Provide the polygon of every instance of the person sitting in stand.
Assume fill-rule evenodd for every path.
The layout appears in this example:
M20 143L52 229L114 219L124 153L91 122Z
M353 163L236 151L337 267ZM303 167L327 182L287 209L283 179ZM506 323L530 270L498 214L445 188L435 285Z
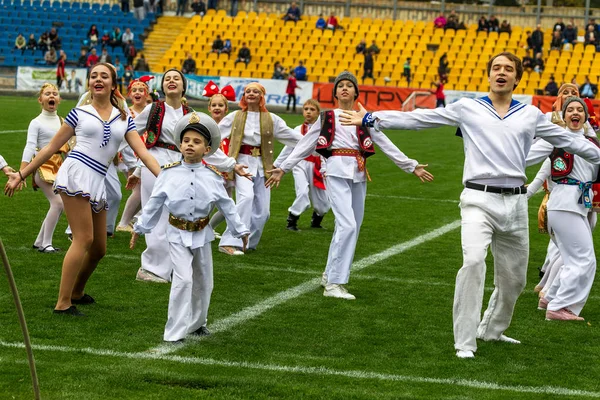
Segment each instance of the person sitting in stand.
M194 0L191 4L192 9L196 15L204 16L206 12L206 5L203 1L199 0Z
M363 54L365 53L367 48L365 39L362 39L358 45L356 47L356 54Z
M558 94L558 89L559 89L555 81L555 77L554 76L550 76L548 84L545 86L544 90L544 94L548 96L557 96Z
M188 53L186 60L184 60L181 71L185 74L196 74L196 63L191 53Z
M299 81L306 81L307 79L307 72L302 60L298 60L298 65L294 70L296 79Z
M292 21L297 22L301 17L301 12L299 8L297 6L296 2L292 2L291 5L286 14L283 18L284 21Z
M211 52L214 53L220 53L224 45L220 35L217 35L216 39L214 40L211 48Z
M316 29L324 30L327 26L327 22L326 21L323 17L323 14L321 14L320 13L319 18L316 23Z
M342 29L342 28L339 24L339 22L335 15L332 11L327 21L326 28L334 31L338 29Z
M247 66L251 59L251 56L250 51L248 47L246 47L246 42L242 43L242 46L238 52L238 56L235 62L236 65L239 62L244 62Z
M220 54L226 54L228 57L229 59L232 49L232 44L230 39L225 39L223 46L219 53Z

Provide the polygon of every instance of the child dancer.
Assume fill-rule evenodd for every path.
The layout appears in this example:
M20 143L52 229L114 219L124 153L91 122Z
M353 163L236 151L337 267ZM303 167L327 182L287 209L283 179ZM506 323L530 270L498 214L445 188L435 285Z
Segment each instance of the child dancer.
M346 110L351 111L358 96L359 90L356 78L352 73L345 71L337 76L334 84L333 95L337 99L339 107L320 116L312 127L294 149L292 153L280 167L268 172L273 173L266 183L267 186L278 185L284 173L288 172L302 160L312 154L315 150L326 158L326 178L327 190L335 218L335 228L329 251L326 269L323 275L324 296L352 300L356 297L349 293L344 286L348 281L357 241L364 214L367 173L365 164L366 158L374 154L374 143L399 167L406 172L415 174L422 182L433 180L433 176L424 168L428 165L421 165L415 160L410 159L395 146L383 133L376 130L342 126L339 120L340 114Z
M323 177L321 173L321 157L317 155L311 155L298 163L292 170L295 184L296 199L288 210L289 214L287 220L287 229L297 231L297 223L300 215L313 205L314 210L312 215L311 224L311 228L321 228L321 223L324 216L330 209L329 201L325 189L325 185ZM294 129L305 136L319 116L320 110L319 103L313 99L308 99L303 106L304 123ZM286 145L274 163L275 168L281 165L294 149Z
M229 231L246 245L249 232L235 211L235 205L224 189L221 176L213 167L204 165L202 161L203 157L215 153L220 143L220 135L218 126L211 118L204 114L194 112L186 115L177 123L174 133L180 137L183 161L164 166L154 185L151 197L144 207L143 213L134 226L135 233L148 233L156 226L161 217L163 205L169 211L168 242L170 257L173 263L173 275L168 310L168 319L164 333L164 340L171 343L183 341L187 334L205 336L211 334L206 327L208 310L213 286L213 271L211 243L214 238L211 229L204 229L208 224L209 214L215 204L220 209L226 218ZM131 247L135 245L136 235L133 236Z
M43 192L49 202L50 206L34 244L33 248L44 253L54 253L61 250L52 246L53 234L63 209L63 204L59 195L54 193L52 187L59 169L68 150L68 145L65 145L46 162L38 168L33 177L34 188L39 187ZM63 121L61 117L57 115L57 110L61 100L58 88L53 84L45 83L39 91L38 100L42 108L41 114L29 123L27 142L23 154L20 168L24 169L31 161L37 151L48 144L60 128Z
M12 196L16 187L54 154L76 133L77 143L58 172L54 185L54 191L61 196L68 221L72 229L73 241L66 254L64 259L58 300L54 310L55 314L84 315L72 304L90 304L95 302L91 296L85 293L85 285L106 251L106 215L107 203L105 187L105 177L109 164L116 154L123 137L153 173L158 174L161 168L156 161L148 152L140 141L132 119L127 114L120 101L116 81L116 73L110 64L98 63L91 69L88 84L91 94L91 104L77 107L70 112L62 126L47 146L40 150L31 163L16 173L9 174L9 180L5 188L5 194Z

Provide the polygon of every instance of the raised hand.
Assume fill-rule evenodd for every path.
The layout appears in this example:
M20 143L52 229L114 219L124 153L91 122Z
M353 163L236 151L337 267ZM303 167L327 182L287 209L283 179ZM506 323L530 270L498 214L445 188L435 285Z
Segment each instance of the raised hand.
M363 107L361 103L358 103L359 111L344 111L340 114L339 118L342 125L352 125L361 126L363 123L363 117L367 114L367 110Z
M276 169L266 171L267 173L271 175L265 183L265 187L270 188L274 187L272 186L278 187L281 180L285 173L281 168L274 168Z
M429 166L427 165L429 164L421 165L423 164L418 164L413 172L414 176L415 175L423 182L429 181L429 182L433 181L434 177L431 173L424 169Z
M241 164L236 164L234 168L234 172L238 175L246 178L250 180L252 180L252 174L247 171L246 168L249 168L245 165Z

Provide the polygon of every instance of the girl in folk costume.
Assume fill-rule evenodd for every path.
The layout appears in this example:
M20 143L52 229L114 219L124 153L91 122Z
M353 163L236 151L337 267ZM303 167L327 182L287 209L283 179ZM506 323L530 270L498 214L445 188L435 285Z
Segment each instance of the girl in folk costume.
M403 153L382 133L376 130L359 127L342 126L338 117L345 110L352 110L359 93L356 77L347 70L338 75L334 83L333 96L338 100L339 108L323 113L281 166L273 171L267 185L278 185L283 175L315 150L326 158L326 179L327 191L335 219L335 228L330 248L326 267L321 284L325 287L324 296L351 300L356 298L344 286L348 281L357 241L364 214L367 173L365 166L366 158L374 154L375 150L373 144L377 144L384 154L405 172L415 174L422 182L433 180L433 176L424 168L428 165L421 165L415 160L410 159Z
M157 160L160 165L167 165L181 160L181 154L178 147L179 138L175 136L174 131L177 121L193 110L187 106L184 96L186 89L186 78L179 70L171 69L164 73L161 82L161 88L166 101L157 101L147 106L134 120L140 134L146 134L146 147ZM136 280L166 283L170 281L172 269L167 240L168 212L163 211L160 220L151 233L145 236L147 247L141 258L141 266L137 274ZM217 150L213 155L205 158L206 162L211 164L221 170L230 171L235 167L236 173L244 174L242 165L236 165L234 159L225 156L221 151ZM142 167L141 172L141 199L143 208L151 196L155 178L148 168ZM133 175L129 181L129 185L133 184L136 179Z
M218 87L213 81L210 81L204 88L202 95L209 98L208 106L208 110L211 116L218 125L228 112L228 101L235 101L236 97L234 89L230 84L220 89ZM215 228L225 221L225 219L221 211L217 210L215 214L211 218L209 223L214 232L216 238L221 240L221 235L215 231ZM226 191L231 198L232 196L235 185L234 181L230 180L229 181L225 175L224 183ZM227 138L221 141L220 148L227 155L229 151L229 139Z
M311 207L311 201L314 209L312 216L311 223L311 228L321 228L321 224L324 214L329 211L330 206L325 189L324 179L321 173L321 156L317 155L311 155L299 162L292 170L295 184L296 199L288 210L287 229L297 231L297 222L301 214ZM303 106L304 123L296 128L304 137L318 118L320 111L319 103L313 99L308 99ZM274 163L275 168L281 165L292 152L293 148L286 146L282 151L277 159Z
M68 150L68 144L62 147L35 171L33 179L34 187L39 187L49 201L50 206L34 244L33 248L44 253L54 253L60 250L52 246L53 234L63 209L63 204L59 195L54 193L52 187L59 169ZM61 100L58 88L53 84L45 83L39 91L38 101L42 107L42 113L30 123L27 136L27 142L22 157L21 170L27 166L38 151L49 143L60 128L63 121L56 113Z
M249 227L251 233L248 242L248 249L256 250L265 225L269 217L270 209L270 190L265 187L265 182L269 175L269 170L273 169L273 155L274 139L291 146L295 145L302 137L299 133L288 127L280 117L267 111L265 104L266 89L258 83L250 83L245 87L243 96L240 102L241 109L226 116L219 125L223 138L229 138L230 145L228 154L249 167L249 172L255 177L252 181L235 176L236 207L243 223ZM225 230L219 245L219 251L231 255L243 255L241 240L234 237L229 230Z
M538 141L532 147L527 157L527 165L537 163L550 156L552 180L556 183L548 202L548 227L561 255L564 265L552 283L548 291L540 301L541 308L546 308L546 319L559 320L583 320L579 315L589 295L594 278L596 267L596 262L593 245L592 233L589 218L592 207L592 182L598 178L599 166L554 147L545 141ZM585 125L588 118L588 110L584 101L577 97L569 97L563 104L562 118L568 131L580 136L580 140L589 140L600 147L600 144L595 136L589 136Z
M145 148L139 138L132 119L126 112L119 100L120 94L117 89L116 74L109 64L99 62L91 70L88 84L90 88L92 104L75 107L67 116L64 123L47 146L40 150L31 163L16 173L11 174L5 189L5 194L12 196L16 187L60 149L73 135L77 135L77 143L59 170L54 185L54 191L61 196L68 221L72 229L73 241L66 254L64 259L58 300L54 312L58 314L82 315L73 304L94 304L94 299L85 292L85 285L106 251L106 216L107 202L105 188L105 176L109 165L115 156L124 137L143 162L157 175L161 168Z
M131 101L131 106L129 110L132 118L136 118L146 107L150 98L148 82L154 78L153 76L143 76L138 79L132 81L128 87L128 97ZM134 216L141 208L141 187L139 182L135 182L132 193L127 200L120 220L116 230L126 232L132 232L132 227L131 223ZM121 162L118 168L128 176L136 172L141 173L140 169L135 168L137 164L137 158L130 146L127 146L120 151Z

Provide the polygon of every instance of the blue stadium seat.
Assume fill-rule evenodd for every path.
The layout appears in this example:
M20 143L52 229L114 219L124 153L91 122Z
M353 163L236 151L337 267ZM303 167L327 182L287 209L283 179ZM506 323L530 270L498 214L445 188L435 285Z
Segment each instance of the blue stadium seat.
M100 10L100 4L98 3L93 3L91 6L91 10L98 11L96 10Z
M111 10L117 12L121 12L121 8L120 5L115 3L115 4L112 5Z
M44 0L41 5L43 9L44 8L50 8L51 6L51 4L49 0Z
M76 10L80 10L81 8L81 6L79 2L73 2L69 4L70 8ZM65 3L69 3L68 1Z
M110 11L110 4L103 4L102 3L101 10L106 11Z
M90 4L86 2L85 2L81 4L81 9L84 10L90 10Z
M52 3L52 8L56 9L60 9L61 7L61 2L57 0L54 0Z

